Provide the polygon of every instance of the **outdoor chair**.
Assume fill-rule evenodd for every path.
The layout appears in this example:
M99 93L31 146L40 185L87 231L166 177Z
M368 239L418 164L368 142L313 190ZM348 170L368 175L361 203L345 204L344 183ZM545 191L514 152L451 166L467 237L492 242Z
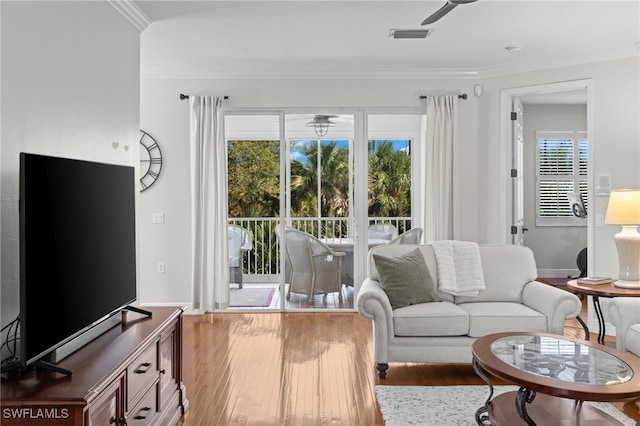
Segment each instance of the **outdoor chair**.
M334 251L324 243L312 235L286 226L285 231L285 238L287 258L291 269L289 277L289 285L285 300L290 300L291 293L303 294L308 296L308 304L314 304L314 295L338 292L340 303L342 299L342 264L346 253Z
M239 285L239 289L243 287L243 256L246 251L252 250L253 246L252 238L248 230L238 225L228 225L228 240L229 262L229 277L230 283L235 283Z
M390 241L398 236L398 232L397 228L393 225L389 223L377 223L369 225L368 230L368 238L371 239L387 240Z
M389 242L389 244L419 244L422 237L423 232L423 228L413 228L401 234Z

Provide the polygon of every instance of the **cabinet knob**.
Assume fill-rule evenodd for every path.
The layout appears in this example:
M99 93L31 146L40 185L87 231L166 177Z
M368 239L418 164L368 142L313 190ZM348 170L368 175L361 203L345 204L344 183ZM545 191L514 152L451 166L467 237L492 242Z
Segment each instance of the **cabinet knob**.
M162 374L166 374L166 370L165 369L161 369L163 370L160 370L161 375Z

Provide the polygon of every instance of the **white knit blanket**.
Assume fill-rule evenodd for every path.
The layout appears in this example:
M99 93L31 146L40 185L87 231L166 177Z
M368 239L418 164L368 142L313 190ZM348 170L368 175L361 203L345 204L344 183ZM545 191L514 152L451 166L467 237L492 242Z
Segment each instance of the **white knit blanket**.
M484 290L485 286L478 244L474 242L447 240L442 241L435 241L431 243L434 249L437 264L439 288L440 291L451 294L455 296L477 296L480 290Z

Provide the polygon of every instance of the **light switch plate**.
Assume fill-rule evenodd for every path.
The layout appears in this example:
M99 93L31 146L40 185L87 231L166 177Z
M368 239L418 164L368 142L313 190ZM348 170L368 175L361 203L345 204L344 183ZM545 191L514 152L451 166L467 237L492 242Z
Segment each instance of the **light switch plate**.
M607 174L598 174L595 178L595 195L609 195L611 190L611 175Z

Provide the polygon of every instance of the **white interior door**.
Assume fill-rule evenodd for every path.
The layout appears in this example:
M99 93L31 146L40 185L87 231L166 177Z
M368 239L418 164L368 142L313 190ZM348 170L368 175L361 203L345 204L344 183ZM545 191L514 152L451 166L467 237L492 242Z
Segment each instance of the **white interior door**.
M518 245L524 245L524 234L527 230L524 226L524 196L523 198L524 189L523 155L524 151L523 106L519 98L515 97L513 99L511 118L512 122L512 130L511 134L512 142L512 151L513 153L511 175L512 179L512 200L513 204L512 211L512 223L511 227L512 243Z

